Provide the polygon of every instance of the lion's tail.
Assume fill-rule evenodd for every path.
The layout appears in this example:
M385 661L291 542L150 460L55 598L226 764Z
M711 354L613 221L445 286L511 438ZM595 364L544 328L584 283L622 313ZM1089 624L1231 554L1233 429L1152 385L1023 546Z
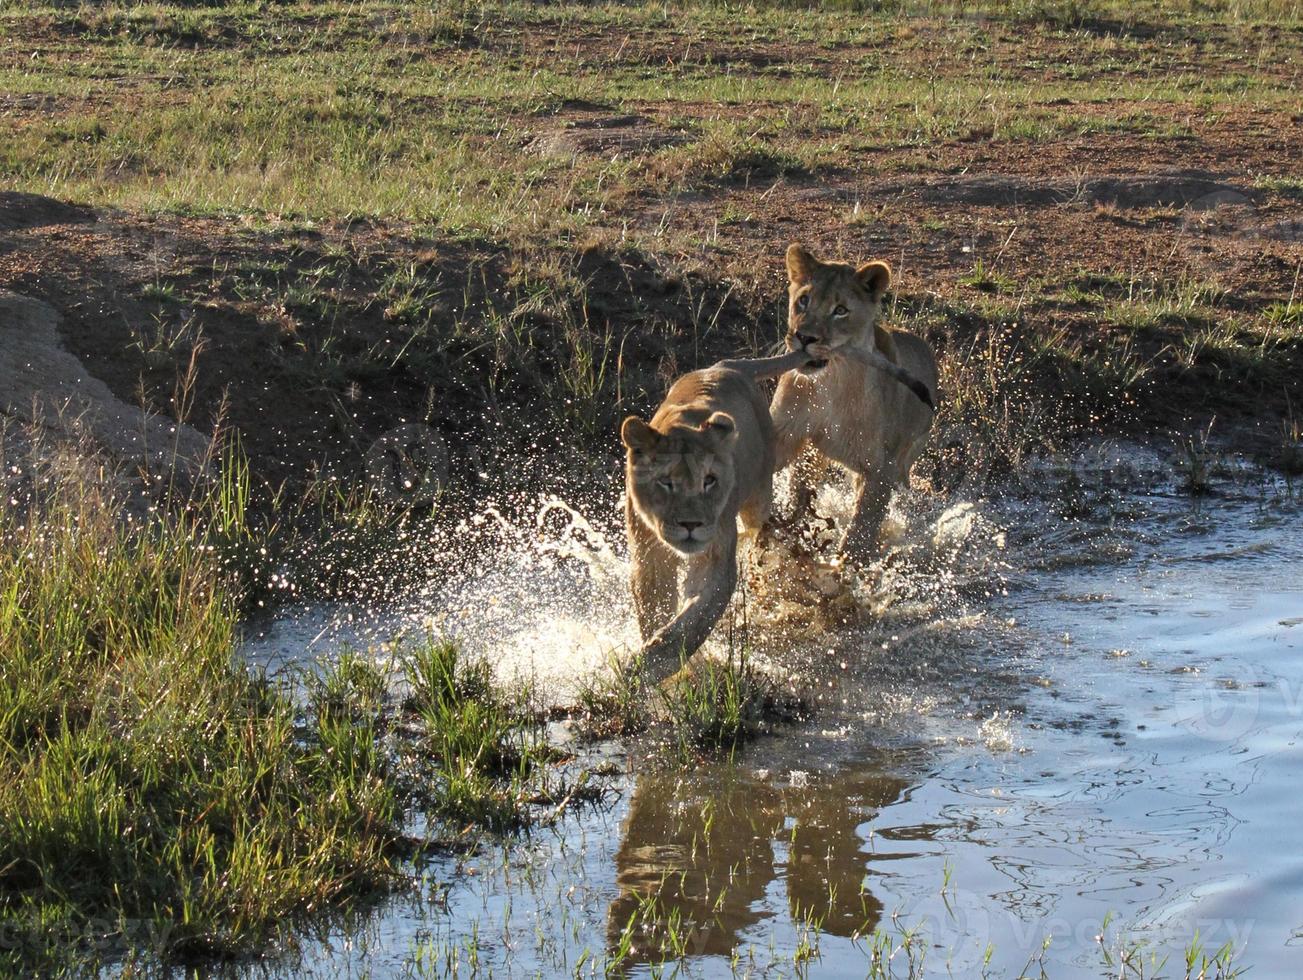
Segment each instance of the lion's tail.
M891 376L907 387L935 413L936 407L932 394L927 385L900 366L876 350L866 351L856 349L855 356L862 358L868 363L878 368Z
M798 367L809 362L810 356L803 351L793 351L782 355L760 358L725 360L714 365L715 369L729 370L742 374L752 380L773 377Z
M804 351L795 351L782 355L763 358L728 360L718 362L714 368L734 371L753 379L772 377L801 366L811 359ZM870 351L855 349L849 353L884 372L906 386L935 413L936 405L931 392L926 384L876 350Z

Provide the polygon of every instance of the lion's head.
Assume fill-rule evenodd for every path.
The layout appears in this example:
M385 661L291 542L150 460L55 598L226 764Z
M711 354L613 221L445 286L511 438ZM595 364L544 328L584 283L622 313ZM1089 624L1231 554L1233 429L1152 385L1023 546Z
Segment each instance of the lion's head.
M786 264L789 277L789 314L786 341L788 349L794 351L817 345L833 349L847 344L872 345L881 316L883 298L891 282L891 269L885 262L873 261L857 267L845 263L820 261L801 245L791 244L786 253ZM826 366L827 360L815 360L797 369L801 373L814 374Z
M716 537L722 520L735 518L725 510L735 483L733 449L737 436L734 419L724 412L715 412L698 427L675 425L662 433L634 415L624 419L620 435L627 449L628 491L638 512L665 544L684 554L694 554L706 548Z

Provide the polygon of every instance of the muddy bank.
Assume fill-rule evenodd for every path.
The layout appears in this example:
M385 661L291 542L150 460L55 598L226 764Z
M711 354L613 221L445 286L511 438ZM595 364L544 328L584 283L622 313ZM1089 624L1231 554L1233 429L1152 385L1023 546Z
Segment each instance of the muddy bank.
M472 480L488 467L510 469L498 452L557 460L575 441L616 467L615 426L628 406L646 406L674 375L740 350L755 354L778 338L774 317L730 284L643 255L592 248L517 253L496 244L418 237L408 230L360 223L307 228L247 228L239 222L102 213L96 223L82 223L81 211L29 196L7 203L0 229L0 280L61 316L60 341L116 396L185 420L206 436L221 427L236 432L258 475L274 485L326 479L355 480L364 472L367 453L385 433L403 425L428 425L451 447L453 469ZM193 361L194 374L178 400L178 381Z
M92 401L140 406L153 418L180 421L187 453L219 428L237 434L258 478L273 486L335 482L352 487L405 479L386 463L392 445L414 439L440 456L435 489L474 499L493 489L609 485L621 465L615 430L622 415L650 410L672 377L725 356L763 353L781 339L784 295L777 240L758 240L750 223L737 226L733 251L647 253L596 232L588 244L519 246L434 236L409 226L361 221L300 225L108 211L9 193L0 202L0 285L44 303L60 318L59 341L97 383ZM1186 273L1174 293L1151 243L1131 264L1131 273L1055 270L1055 254L1070 250L1084 218L1107 203L1113 231L1154 239L1173 233L1167 217L1152 218L1153 208L1175 208L1193 194L1229 194L1221 177L1203 173L1098 178L1076 187L1010 176L916 181L881 194L913 196L925 210L967 206L1016 214L1032 205L1067 236L1052 242L1041 227L1019 237L1016 222L1004 245L1023 265L1032 234L1047 278L1024 282L997 262L964 272L929 248L894 261L903 274L891 305L895 322L925 334L941 352L945 374L938 446L963 443L998 417L1042 418L1042 431L1021 433L1028 445L1092 433L1199 432L1213 419L1266 459L1278 454L1293 407L1303 403L1303 351L1287 287L1291 242L1178 231L1197 248L1228 248L1215 286L1189 276L1211 260L1184 253ZM820 218L839 192L779 181L780 198L804 198L803 212L778 232L834 254L892 254L876 242L885 226L873 222L854 245L840 223ZM706 196L682 207L681 222L711 201ZM29 397L20 384L10 387L10 403ZM1227 288L1231 270L1245 288Z
M117 397L102 380L91 375L80 360L65 349L60 333L60 316L46 303L0 290L0 421L6 429L28 428L58 443L82 444L89 450L102 452L123 466L126 472L146 486L166 480L174 474L192 480L208 467L209 441L188 425L180 424L164 415L143 410Z

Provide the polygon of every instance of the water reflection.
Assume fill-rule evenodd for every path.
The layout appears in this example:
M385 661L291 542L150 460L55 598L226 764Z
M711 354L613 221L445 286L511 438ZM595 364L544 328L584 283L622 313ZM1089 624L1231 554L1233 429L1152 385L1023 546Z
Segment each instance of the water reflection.
M868 621L820 635L780 658L786 684L813 709L810 721L748 747L744 767L715 763L640 772L619 811L587 810L492 857L451 858L436 874L439 899L381 917L368 949L348 936L348 950L317 955L335 977L348 954L370 975L571 975L605 970L602 953L639 976L664 960L666 973L728 977L735 950L749 975L799 974L807 921L818 921L818 974L865 975L868 944L848 938L879 927L898 939L907 929L925 944L930 976L976 977L989 950L992 977L1045 970L1054 977L1104 976L1104 955L1138 947L1176 964L1197 931L1208 953L1230 941L1256 975L1299 976L1303 836L1295 800L1303 753L1303 543L1296 505L1210 497L1194 517L1184 496L1124 498L1130 514L1059 520L1014 499L991 520L1009 529L1006 552L979 523L968 527L966 552L940 548L971 509L945 520L910 520L911 527L937 528L927 546L901 555L883 575L893 600ZM531 564L499 591L469 591L468 608L526 609L511 624L537 658L569 645L554 623ZM557 656L557 669L576 673L576 660ZM495 652L506 647L496 633L483 641ZM526 593L541 596L534 607L515 603Z
M638 777L616 862L619 895L610 905L607 920L608 945L613 954L626 942L632 945L627 957L634 962L656 961L680 949L690 955L728 955L743 942L745 933L784 914L798 925L816 920L824 934L847 937L872 931L882 916L883 905L870 888L875 857L867 826L877 811L901 799L911 783L866 759L805 780L801 776L781 784L731 764L712 765L689 772L648 772Z

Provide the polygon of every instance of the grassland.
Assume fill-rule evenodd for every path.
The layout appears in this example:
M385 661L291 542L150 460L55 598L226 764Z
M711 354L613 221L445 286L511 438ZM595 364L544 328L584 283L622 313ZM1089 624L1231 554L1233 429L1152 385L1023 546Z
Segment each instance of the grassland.
M0 558L5 586L0 612L4 657L0 685L0 916L7 938L0 962L13 973L50 972L77 964L84 952L125 941L155 955L221 954L267 944L286 918L371 890L396 873L387 853L395 837L399 800L367 729L335 725L325 716L305 727L286 695L251 676L233 660L237 609L212 556L214 513L123 529L111 491L87 473L72 473L24 505L14 499L0 516Z
M724 355L765 350L781 336L781 249L799 239L830 255L888 257L897 269L893 322L925 333L943 354L943 414L924 468L935 480L997 481L1030 452L1091 432L1205 432L1210 418L1271 460L1298 467L1303 386L1303 188L1298 171L1301 7L1289 2L853 5L835 10L769 5L291 3L38 5L0 0L0 187L72 201L93 210L53 220L38 199L0 198L0 285L44 299L62 313L64 343L120 396L240 440L253 470L238 497L265 515L251 524L229 495L167 507L146 523L123 526L121 501L93 475L81 475L0 509L0 925L36 940L0 952L13 972L76 967L89 946L172 960L261 950L304 916L363 902L398 881L413 807L448 825L507 830L574 797L532 719L444 643L409 648L399 664L413 696L397 705L369 661L345 657L299 701L235 663L232 645L265 531L285 487L337 532L310 552L319 568L335 567L393 515L366 498L365 459L380 434L416 421L439 433L451 452L448 510L502 488L609 487L618 465L615 422L654 403L670 377ZM729 669L670 703L682 756L754 733L764 697L747 674ZM595 726L620 736L647 725L637 681L621 675L584 696Z
M311 219L358 215L411 222L444 232L512 240L538 233L565 236L608 225L627 201L651 193L675 195L723 180L850 169L862 178L891 172L890 160L864 167L863 155L948 142L1031 143L1093 133L1175 139L1242 113L1291 113L1298 6L1282 2L1204 7L1067 5L1056 13L1030 5L935 7L927 17L902 16L893 10L826 17L778 6L696 5L678 9L640 5L302 4L298 5L115 5L33 11L24 3L5 15L10 42L2 79L11 101L32 106L23 141L9 141L0 164L22 187L73 199L126 207ZM566 132L563 124L586 113L639 113L588 153L583 130Z
M942 448L975 428L1005 456L1083 431L1192 429L1252 421L1261 451L1275 451L1303 394L1299 389L1299 184L1288 149L1303 138L1297 111L1299 5L1287 2L1125 5L1105 3L890 6L834 15L785 7L469 4L128 5L0 8L1 173L9 187L107 208L97 226L19 233L0 255L0 277L60 308L71 348L97 363L112 388L168 411L178 365L201 346L193 419L212 426L223 406L261 474L275 482L355 472L376 436L402 421L430 423L451 443L458 474L504 471L498 452L549 455L577 440L591 458L613 458L615 422L655 401L669 376L722 355L766 349L780 336L781 249L798 238L827 254L888 257L897 268L896 322L925 332L947 359Z

